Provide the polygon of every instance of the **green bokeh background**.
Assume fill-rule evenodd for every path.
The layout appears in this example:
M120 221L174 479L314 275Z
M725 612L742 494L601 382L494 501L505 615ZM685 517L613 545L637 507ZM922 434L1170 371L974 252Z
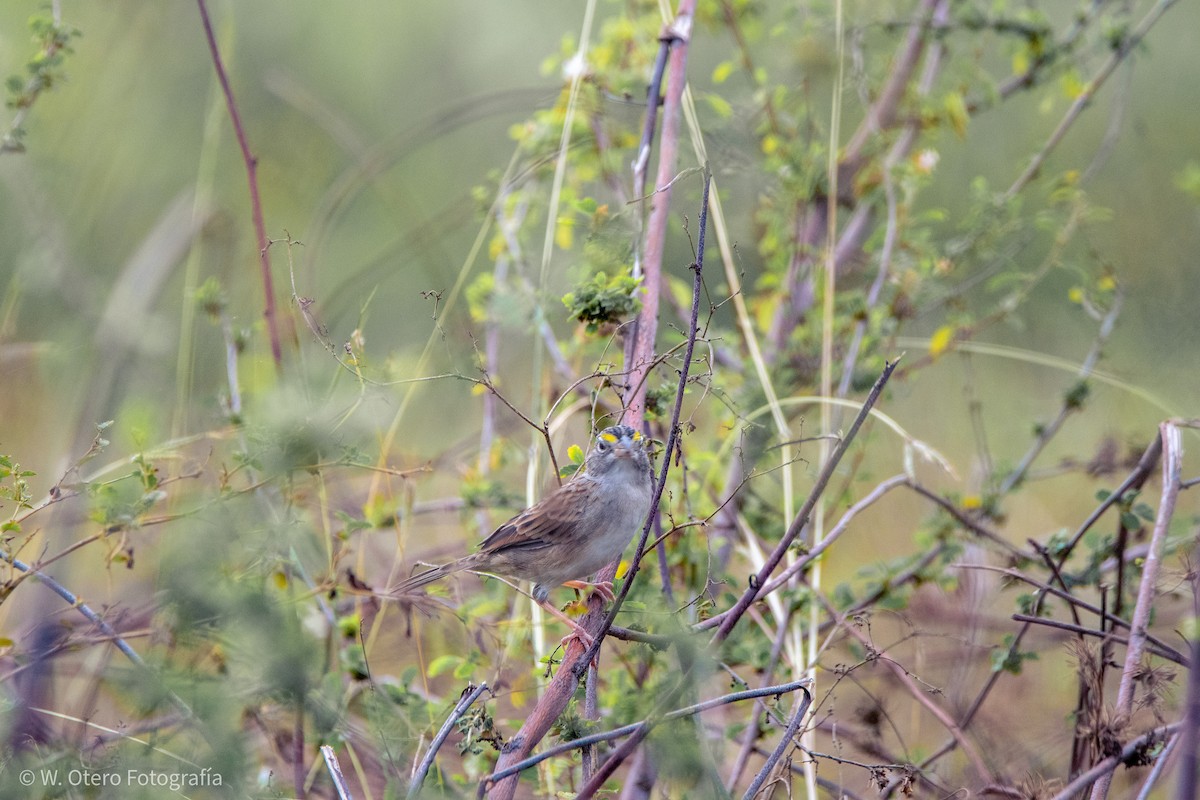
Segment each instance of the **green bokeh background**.
M263 305L244 171L193 2L63 2L63 19L83 31L66 63L67 82L38 101L26 124L26 154L0 154L0 449L36 472L39 496L82 451L97 422L113 418L114 455L220 425L225 363L220 333L191 309L187 288L215 275L226 286L236 326L255 327ZM561 2L256 2L212 2L211 12L257 166L268 235L303 241L293 252L298 294L312 299L335 344L360 329L376 362L392 359L396 377L415 378L417 357L433 335L433 357L423 374L473 370L472 326L461 304L435 325L432 292L445 292L456 281L482 223L473 187L493 183L513 154L509 127L552 105L562 83L540 66L580 29L582 4ZM1088 456L1103 435L1144 445L1160 418L1198 413L1200 207L1173 183L1189 162L1200 162L1200 3L1182 2L1159 25L1048 160L1046 175L1087 167L1099 149L1109 154L1086 189L1113 217L1072 242L1068 258L1109 264L1127 293L1125 309L1100 368L1144 393L1098 384L1085 421L1067 428L1044 460ZM1070 102L1061 92L1051 101L1023 96L972 119L966 138L943 135L936 177L922 203L948 210L948 228L977 175L999 189L1011 183L1056 125ZM1072 375L1021 361L974 356L969 367L997 461L1016 459L1030 442L1032 421L1050 417ZM917 381L892 385L885 409L910 431L950 456L968 489L978 466L964 386L969 366L956 355L938 362ZM1067 300L1072 277L1058 271L1014 320L986 332L983 340L1078 362L1094 337L1096 325ZM464 382L441 382L420 389L397 449L400 466L421 464L476 436L479 399ZM734 239L753 242L753 201L766 180L755 171L751 122L703 116ZM1011 529L1038 534L1080 517L1092 505L1091 483L1073 475L1034 491L1010 513ZM872 511L829 559L834 577L909 547L886 536L894 511ZM806 30L793 46L771 51L772 68L813 82L815 97L828 96L832 52L821 30ZM256 329L242 364L246 394L285 429L290 396L270 394L275 372L262 330ZM10 0L0 5L0 75L17 73L33 51L25 21L41 4ZM332 364L295 316L285 355L302 382L328 383ZM371 389L345 439L370 445L396 412L400 389ZM693 38L690 76L698 93L713 89L711 70L729 47L724 35L701 27ZM529 399L529 341L511 340L504 355L506 388L517 401ZM555 298L577 277L574 254L554 254L546 311L559 331L572 330ZM459 467L476 456L460 448L415 490L419 499L455 494ZM290 287L286 248L271 250L279 303L286 308ZM850 21L903 16L888 4L848 3ZM677 214L694 216L698 192L694 181L675 192ZM667 258L682 273L689 257L686 239L675 231ZM757 256L751 244L740 249L747 287L758 274ZM909 334L926 338L944 322L933 314L916 321ZM470 528L445 519L437 533L473 539ZM845 96L848 132L860 114L852 91ZM1019 255L1031 270L1045 251L1044 242ZM1039 205L1047 189L1036 182L1026 202ZM614 101L611 113L636 117L639 110ZM190 237L193 212L205 216L202 232ZM1004 54L981 53L980 60L1003 65ZM903 500L916 518L926 510L917 501ZM1117 136L1104 141L1118 113ZM146 263L148 279L130 279Z

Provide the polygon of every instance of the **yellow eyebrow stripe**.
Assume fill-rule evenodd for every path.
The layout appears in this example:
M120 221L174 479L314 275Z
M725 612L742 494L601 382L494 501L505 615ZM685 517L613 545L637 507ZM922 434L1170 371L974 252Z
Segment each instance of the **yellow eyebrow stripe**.
M617 443L618 440L616 436L608 433L602 433L599 438L610 443Z

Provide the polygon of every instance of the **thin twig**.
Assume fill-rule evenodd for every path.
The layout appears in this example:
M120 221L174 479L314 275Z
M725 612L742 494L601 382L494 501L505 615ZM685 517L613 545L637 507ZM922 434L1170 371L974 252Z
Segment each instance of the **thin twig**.
M6 551L0 549L0 558L24 573L30 574L65 601L69 605L75 608L86 618L100 629L129 660L158 682L158 677L137 652L98 614L87 604L54 579L35 568L12 556ZM191 708L172 690L164 689L167 697L189 720L193 715Z
M635 752L650 731L649 725L642 725L637 728L612 754L593 775L589 776L584 785L576 796L576 800L590 800L617 768Z
M470 707L488 687L486 682L472 688L468 686L432 741L425 755L415 773L407 794L407 798L413 798L417 796L440 748L458 720Z
M781 757L789 747L795 746L794 739L799 729L801 723L812 701L811 695L807 689L802 687L804 698L797 706L791 720L779 742L744 794L744 800L752 800L756 795L759 789L770 775Z
M1068 391L1054 420L1044 426L1040 426L1038 435L1018 464L1003 480L998 491L1003 496L1023 480L1033 462L1058 432L1069 416L1081 408L1082 404L1074 399L1075 391ZM1101 323L1094 342L1077 373L1077 383L1087 380L1093 371L1113 330L1123 304L1123 292L1117 291L1114 296L1111 307Z
M1081 625L1045 618L1022 614L1014 614L1010 617L1015 621L1028 623L1063 630L1081 635L1105 639L1120 644L1128 644L1129 639L1111 631L1097 630ZM1153 642L1148 642L1147 649L1155 655L1189 669L1192 661L1182 654L1170 648L1164 648Z
M1058 565L1061 569L1068 557L1087 532L1108 509L1122 502L1126 494L1132 489L1139 489L1150 476L1162 453L1162 437L1156 435L1143 453L1135 467L1122 483L1105 498L1077 529L1059 556Z
M738 782L751 754L755 749L757 741L762 734L757 721L764 708L762 700L756 700L752 707L744 732L744 740L725 785L726 792L731 792ZM778 622L763 683L770 683L773 679L785 643L791 631L791 619L794 609L790 604L786 613Z
M1094 604L1052 585L1039 581L1013 569L984 564L971 564L957 563L950 566L962 569L972 569L996 572L1021 581L1035 587L1045 594L1051 594L1069 603L1092 613L1108 623L1129 630L1133 627L1131 623ZM1147 641L1165 652L1176 652L1176 658L1184 657L1164 642L1146 633Z
M849 431L841 440L825 464L806 500L782 538L757 574L753 578L749 587L725 616L713 639L713 643L718 643L726 638L748 608L758 597L770 577L792 544L802 531L834 471L874 405L898 363L898 359L886 364L884 370L872 388Z
M1164 12L1179 0L1159 0L1136 27L1113 48L1113 53L1097 72L1086 84L1042 148L1030 161L1026 168L1005 193L1003 200L1010 200L1037 176L1046 159L1062 140L1070 128L1094 98L1098 90L1148 33Z
M962 724L955 721L946 710L934 702L929 696L928 685L919 686L911 673L898 662L876 647L869 637L854 625L845 625L844 629L858 640L872 657L886 665L915 701L931 713L945 728L970 761L983 782L992 783L995 779L979 751L968 737Z
M1149 800L1149 796L1155 785L1169 763L1174 752L1180 745L1181 735L1174 735L1169 741L1155 760L1154 764L1146 778L1135 800ZM1192 800L1195 796L1194 776L1193 772L1193 785L1189 787L1192 793L1188 794L1183 793L1188 783L1184 780L1180 781L1176 796L1181 800Z
M346 783L337 757L333 748L328 745L321 745L320 751L340 800L353 800L353 796L350 792Z

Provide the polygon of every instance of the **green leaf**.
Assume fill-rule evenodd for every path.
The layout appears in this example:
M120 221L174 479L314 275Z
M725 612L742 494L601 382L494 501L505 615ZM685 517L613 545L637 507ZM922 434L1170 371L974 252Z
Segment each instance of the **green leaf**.
M711 93L704 96L709 105L718 116L723 119L730 119L733 115L733 110L731 105L723 97Z
M435 677L451 669L456 668L463 663L464 659L460 656L452 654L445 654L434 659L429 665L427 672L429 677Z

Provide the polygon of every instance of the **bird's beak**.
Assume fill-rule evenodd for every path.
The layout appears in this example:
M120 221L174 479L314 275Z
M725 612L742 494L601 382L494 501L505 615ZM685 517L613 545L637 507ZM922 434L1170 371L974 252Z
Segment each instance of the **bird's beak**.
M630 438L626 437L621 439L614 451L616 456L620 458L632 458L638 443Z

